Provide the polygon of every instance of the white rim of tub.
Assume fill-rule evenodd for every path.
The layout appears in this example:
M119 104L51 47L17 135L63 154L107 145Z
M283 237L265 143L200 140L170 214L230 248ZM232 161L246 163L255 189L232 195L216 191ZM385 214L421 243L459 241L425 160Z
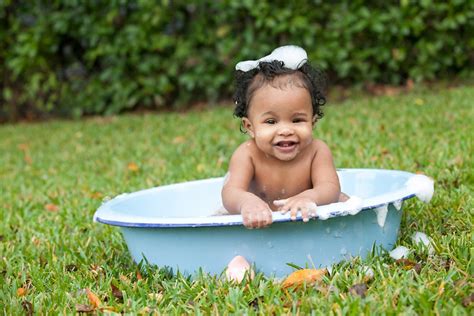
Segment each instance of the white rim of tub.
M160 189L172 189L185 183L195 183L206 184L206 182L216 182L224 177L218 177L171 184L119 195L112 199L102 204L97 210L94 216L94 221L110 225L124 227L161 228L198 227L221 226L230 226L243 225L241 214L229 215L204 216L186 217L147 217L130 214L122 214L112 209L114 205L123 201L123 199L132 199ZM400 203L405 200L415 197L418 194L413 189L406 185L400 189L368 198L362 200L361 212L378 208L390 204ZM344 202L339 202L326 205L318 206L319 209L330 216L328 218L351 215L349 209L345 208ZM345 172L362 172L371 170L375 170L383 172L397 173L407 176L407 180L415 174L406 171L383 169L377 169L351 168L349 169L338 169L338 171ZM274 223L288 222L293 221L289 213L285 214L278 212L273 212L272 217ZM303 221L301 214L297 214L296 221ZM318 219L317 215L314 219Z

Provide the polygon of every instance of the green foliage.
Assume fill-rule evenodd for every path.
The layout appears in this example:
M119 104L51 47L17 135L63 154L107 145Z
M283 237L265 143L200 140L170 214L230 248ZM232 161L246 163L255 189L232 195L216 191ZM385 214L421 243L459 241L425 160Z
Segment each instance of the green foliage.
M267 54L278 45L292 43L304 47L309 53L311 60L327 71L333 82L355 84L373 82L400 84L410 78L416 81L442 78L448 75L456 75L474 66L474 2L466 0L444 2L403 0L386 2L340 1L336 3L317 1L194 1L90 1L61 0L51 1L16 1L6 0L0 2L0 73L3 79L0 110L0 119L48 113L78 116L85 114L111 114L139 107L153 109L168 107L182 107L201 100L213 101L232 96L232 69L239 60L256 58Z

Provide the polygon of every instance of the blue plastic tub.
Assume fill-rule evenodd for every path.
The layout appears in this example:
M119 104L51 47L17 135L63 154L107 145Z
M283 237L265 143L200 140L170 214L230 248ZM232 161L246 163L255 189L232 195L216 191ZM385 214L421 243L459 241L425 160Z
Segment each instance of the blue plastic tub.
M397 239L401 218L403 201L417 195L416 186L406 184L415 174L402 171L371 169L343 169L338 172L343 192L351 196L358 196L361 203L359 212L347 203L337 203L318 207L318 212L327 214L329 218L325 220L314 219L305 224L299 216L294 223L288 214L273 213L273 224L268 228L250 230L244 227L241 215L227 215L213 216L222 206L220 193L224 178L215 178L168 185L121 195L101 205L93 218L98 222L120 227L133 259L138 263L145 257L151 263L161 267L167 266L185 273L192 273L200 269L211 274L220 274L234 256L241 255L267 275L282 276L295 270L286 263L304 266L325 267L352 256L365 257L376 245L391 250Z

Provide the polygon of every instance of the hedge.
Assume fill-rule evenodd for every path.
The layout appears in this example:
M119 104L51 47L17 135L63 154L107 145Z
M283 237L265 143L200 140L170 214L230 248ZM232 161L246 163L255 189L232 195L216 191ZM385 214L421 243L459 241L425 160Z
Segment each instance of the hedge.
M469 0L447 1L356 1L251 1L247 0L207 1L89 1L70 0L42 1L22 1L0 0L0 71L3 79L0 112L0 120L48 114L70 116L79 116L87 114L111 114L139 108L144 109L174 108L185 107L200 101L212 102L232 97L233 66L240 60L257 58L266 54L279 45L290 43L302 46L308 51L311 61L325 70L333 83L358 84L370 82L402 84L408 79L416 81L448 78L462 74L471 74L474 64L474 2Z

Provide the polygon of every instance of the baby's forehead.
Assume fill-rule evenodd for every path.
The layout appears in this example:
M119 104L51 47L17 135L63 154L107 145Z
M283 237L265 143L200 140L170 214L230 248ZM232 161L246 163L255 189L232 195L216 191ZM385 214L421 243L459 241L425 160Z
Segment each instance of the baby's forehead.
M275 76L272 78L266 78L261 74L257 74L252 83L252 85L255 85L255 90L261 87L268 85L272 86L272 87L281 89L295 87L308 89L308 88L302 74L298 72L294 72L296 73L284 74Z

